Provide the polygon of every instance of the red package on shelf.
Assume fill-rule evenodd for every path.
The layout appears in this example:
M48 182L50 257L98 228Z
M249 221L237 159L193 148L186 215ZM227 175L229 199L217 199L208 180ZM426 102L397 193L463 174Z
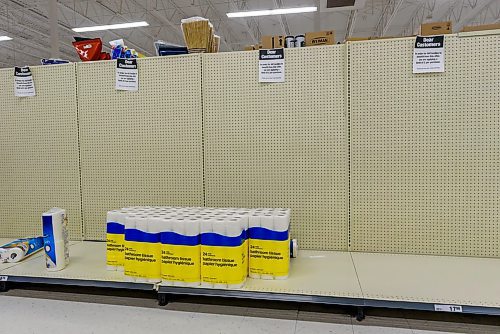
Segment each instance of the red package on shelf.
M91 39L80 41L76 41L72 43L76 50L79 56L82 61L89 61L100 60L102 48L102 42L100 38Z
M99 60L111 60L111 57L109 53L105 52L101 52L100 57L99 55Z

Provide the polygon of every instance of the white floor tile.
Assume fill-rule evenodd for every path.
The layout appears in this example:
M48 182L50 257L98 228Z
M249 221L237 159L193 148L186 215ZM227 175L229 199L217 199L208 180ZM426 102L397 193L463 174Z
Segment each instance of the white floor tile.
M414 334L459 334L461 333L453 332L449 332L437 331L423 330L419 330L413 329L412 332Z
M345 324L336 324L320 322L298 321L296 326L296 330L295 334L329 334L353 334L353 326Z
M239 333L244 334L294 334L295 328L296 320L275 319L267 318L245 317L241 328Z
M411 329L399 328L382 327L378 326L372 326L354 325L353 328L353 333L356 334L413 334Z

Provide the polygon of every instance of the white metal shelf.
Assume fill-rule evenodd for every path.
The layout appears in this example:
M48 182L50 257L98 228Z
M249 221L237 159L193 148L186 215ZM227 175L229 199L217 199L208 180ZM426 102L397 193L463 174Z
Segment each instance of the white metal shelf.
M337 252L329 251L301 251L298 258L292 260L290 279L270 281L249 279L243 288L238 290L221 290L201 288L187 288L163 286L156 287L151 284L145 284L126 282L123 273L106 270L104 242L76 242L70 246L71 262L67 268L59 272L47 272L44 267L43 257L39 254L23 262L6 267L0 267L0 275L8 276L8 281L21 282L152 290L157 288L160 294L174 294L289 301L357 306L383 307L424 310L434 310L434 304L461 305L464 313L490 314L500 315L500 259L394 254Z

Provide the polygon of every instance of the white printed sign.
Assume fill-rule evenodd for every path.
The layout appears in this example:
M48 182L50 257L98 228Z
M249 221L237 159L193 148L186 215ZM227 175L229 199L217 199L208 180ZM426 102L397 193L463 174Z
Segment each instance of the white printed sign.
M34 83L33 79L32 74L29 67L15 67L14 76L14 90L15 96L20 97L27 97L36 96Z
M413 60L413 73L437 73L445 71L444 64L445 59L444 54L444 34L439 36L417 36L414 49Z
M137 59L117 59L116 78L116 90L137 91L138 89L138 74Z
M435 311L445 312L462 313L462 306L456 305L447 305L435 304L434 307Z
M265 49L259 50L259 82L265 82L269 83L280 82L285 82L285 70L284 51L283 47L278 49Z
M8 276L0 276L0 282L3 282L8 281Z

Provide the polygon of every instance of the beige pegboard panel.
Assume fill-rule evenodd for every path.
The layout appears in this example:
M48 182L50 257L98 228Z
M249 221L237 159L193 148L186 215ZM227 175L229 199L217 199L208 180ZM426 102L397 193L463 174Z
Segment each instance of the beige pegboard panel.
M70 238L81 239L82 233L79 168L78 163L78 133L77 120L75 64L40 67L31 67L36 91L36 97L14 97L14 68L0 70L0 237L23 237L41 234L41 214L53 207L65 208L68 214Z
M358 251L493 257L500 256L500 81L499 53L500 35L463 38L448 35L445 40L445 73L412 74L412 59L414 38L350 43L350 134L350 164L351 250Z
M112 61L78 64L78 100L80 125L82 185L85 240L101 240L105 239L106 212L111 209L134 205L166 205L203 206L202 106L201 97L201 60L199 55L190 55L142 59L138 59L139 81L139 92L115 91L115 80L116 62Z
M205 184L207 206L224 207L289 207L292 211L292 236L298 238L301 248L321 250L347 250L348 158L347 154L346 83L346 54L344 45L285 50L285 83L258 83L258 52L245 52L209 54L203 56L203 73Z

